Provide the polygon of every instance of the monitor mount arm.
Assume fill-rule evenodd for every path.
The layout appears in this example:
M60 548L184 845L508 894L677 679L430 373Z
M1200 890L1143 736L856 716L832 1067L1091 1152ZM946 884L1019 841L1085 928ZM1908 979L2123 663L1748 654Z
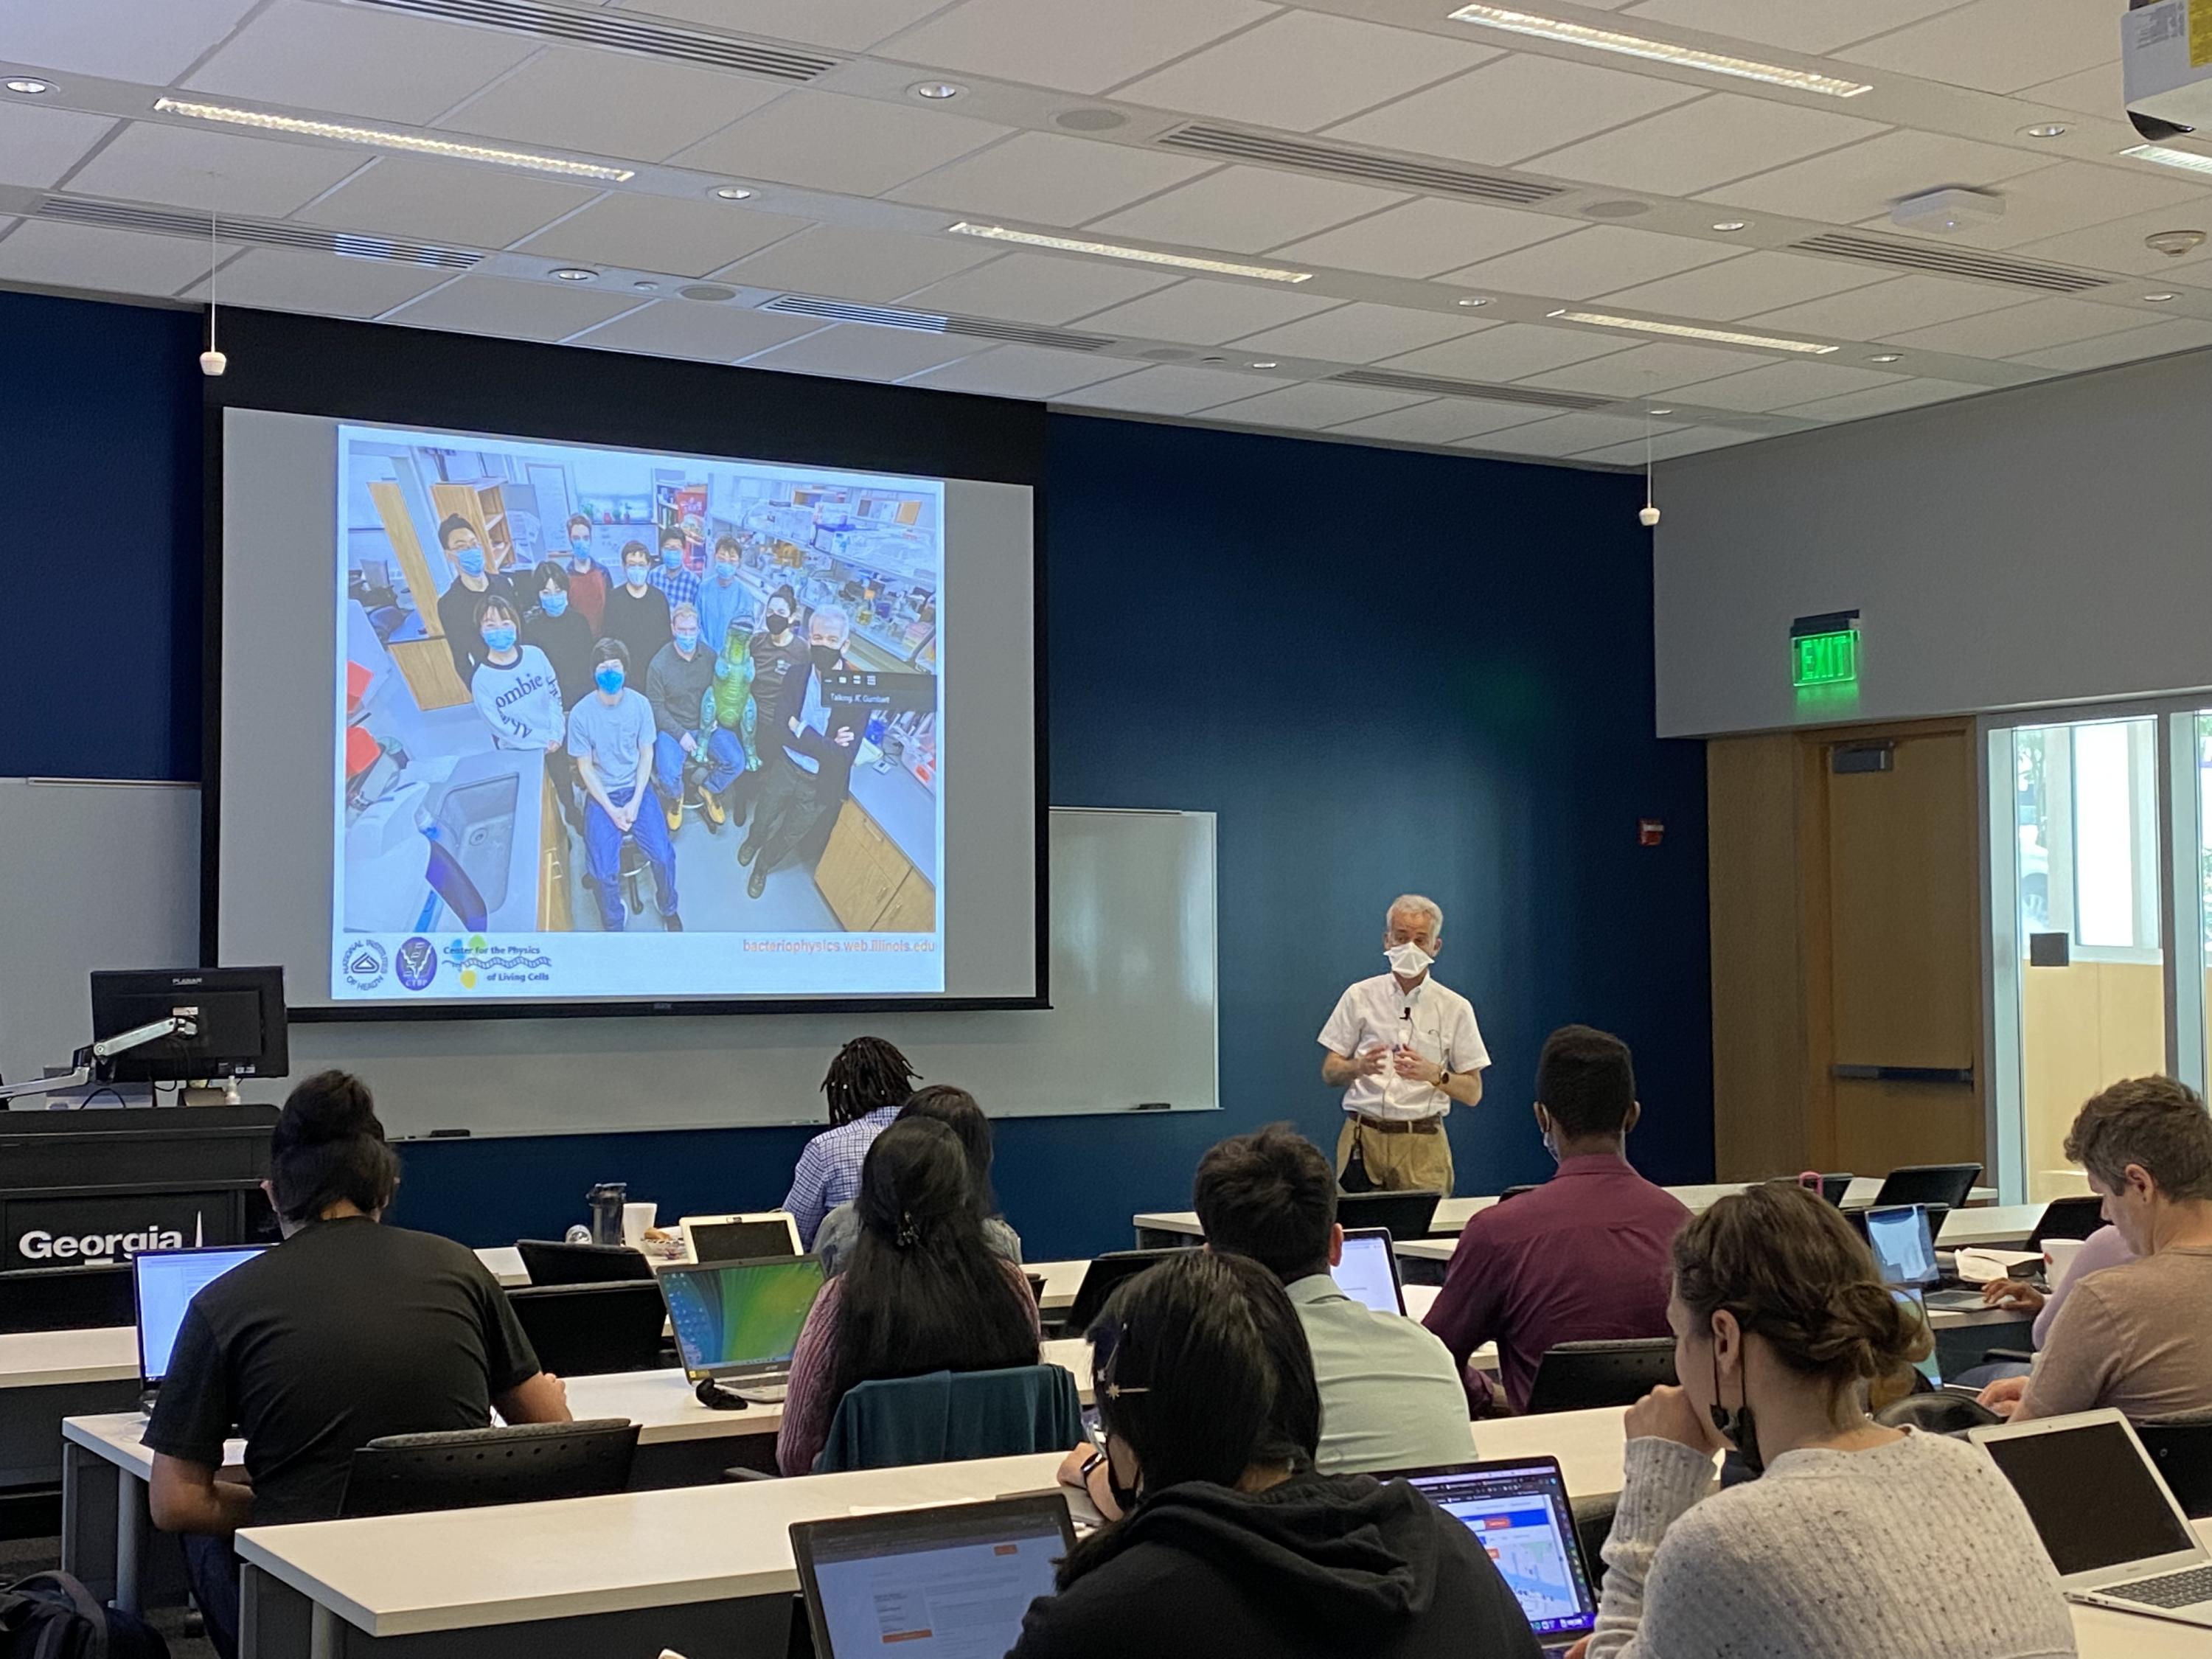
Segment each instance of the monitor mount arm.
M62 1075L45 1077L11 1085L0 1085L0 1101L34 1094L43 1094L79 1087L91 1080L95 1067L105 1069L105 1063L120 1055L167 1037L198 1036L199 1026L197 1011L180 1011L79 1049L73 1057L71 1071Z

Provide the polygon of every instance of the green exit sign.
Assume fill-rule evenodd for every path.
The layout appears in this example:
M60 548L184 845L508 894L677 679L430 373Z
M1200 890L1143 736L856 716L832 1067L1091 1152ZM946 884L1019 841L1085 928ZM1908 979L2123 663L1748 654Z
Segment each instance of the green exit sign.
M1856 682L1858 677L1859 632L1855 627L1798 635L1792 638L1793 686L1802 688Z

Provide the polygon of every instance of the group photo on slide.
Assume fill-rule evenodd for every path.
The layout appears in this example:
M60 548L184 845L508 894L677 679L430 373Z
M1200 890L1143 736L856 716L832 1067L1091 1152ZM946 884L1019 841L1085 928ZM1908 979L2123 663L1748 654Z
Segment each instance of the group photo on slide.
M715 935L714 958L853 949L933 958L939 931L944 492L939 481L348 425L338 430L333 992L342 996L615 994L654 989L665 973L673 934ZM650 958L611 936L653 934ZM927 971L884 988L938 988Z

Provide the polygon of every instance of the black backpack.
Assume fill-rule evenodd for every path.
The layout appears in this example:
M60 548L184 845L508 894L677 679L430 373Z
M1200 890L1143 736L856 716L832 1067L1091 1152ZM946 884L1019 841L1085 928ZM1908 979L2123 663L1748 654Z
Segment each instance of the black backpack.
M102 1606L76 1578L58 1571L33 1575L0 1589L0 1659L170 1659L164 1639L135 1616Z

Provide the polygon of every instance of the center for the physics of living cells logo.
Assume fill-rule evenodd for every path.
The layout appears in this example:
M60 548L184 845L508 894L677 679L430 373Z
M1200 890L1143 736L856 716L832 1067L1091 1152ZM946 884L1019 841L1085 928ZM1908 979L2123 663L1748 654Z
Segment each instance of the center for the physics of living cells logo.
M387 961L383 947L373 939L363 939L350 945L344 957L343 970L347 981L354 989L367 991L380 985L386 971Z
M423 936L416 935L410 938L398 946L394 955L394 969L400 985L410 991L419 992L427 988L435 977L439 963L439 953L434 943Z
M459 984L465 990L477 986L478 976L477 965L489 950L489 943L482 933L474 933L465 939L456 937L449 941L444 950L444 955L457 969Z

